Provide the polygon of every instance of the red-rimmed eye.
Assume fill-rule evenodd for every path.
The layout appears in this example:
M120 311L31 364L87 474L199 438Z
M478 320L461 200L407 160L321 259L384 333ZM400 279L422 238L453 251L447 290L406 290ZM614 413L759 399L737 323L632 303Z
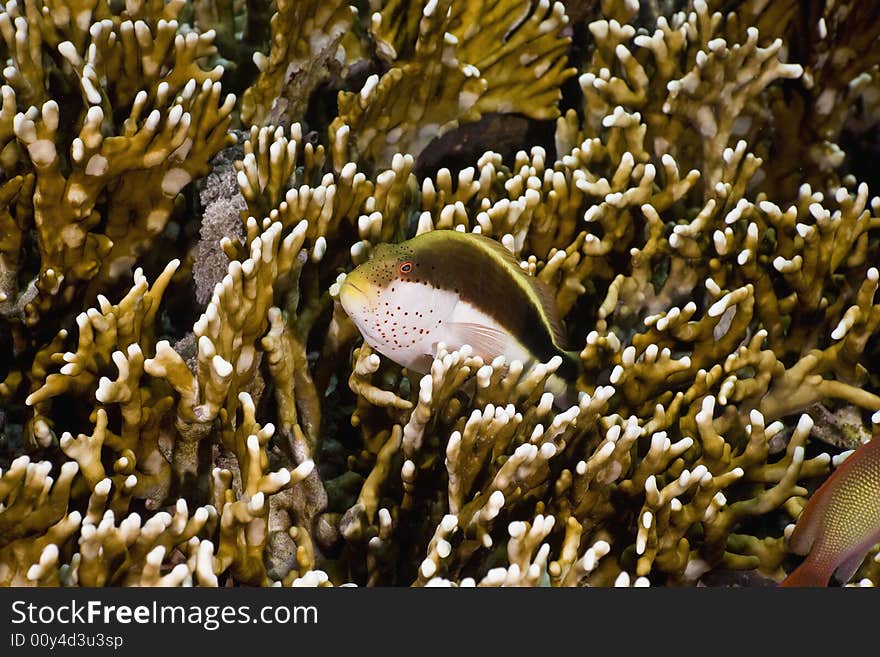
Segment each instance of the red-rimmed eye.
M413 268L413 263L410 261L405 261L399 265L399 270L401 274L408 274L412 272Z

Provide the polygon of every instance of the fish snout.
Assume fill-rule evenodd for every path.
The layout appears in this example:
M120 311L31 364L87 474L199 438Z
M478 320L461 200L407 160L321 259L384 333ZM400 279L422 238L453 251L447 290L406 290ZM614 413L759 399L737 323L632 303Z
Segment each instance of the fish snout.
M345 279L340 289L339 298L342 305L347 314L351 315L369 308L370 304L367 293L362 289L353 281L349 280L350 277Z

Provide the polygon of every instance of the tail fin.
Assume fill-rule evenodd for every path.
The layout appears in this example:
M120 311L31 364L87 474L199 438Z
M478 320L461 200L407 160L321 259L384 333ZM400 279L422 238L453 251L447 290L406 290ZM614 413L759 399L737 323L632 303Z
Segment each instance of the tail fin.
M555 373L570 383L576 383L583 370L583 366L580 357L580 351L576 350L569 351L565 350L558 350L558 354L562 359L562 363Z

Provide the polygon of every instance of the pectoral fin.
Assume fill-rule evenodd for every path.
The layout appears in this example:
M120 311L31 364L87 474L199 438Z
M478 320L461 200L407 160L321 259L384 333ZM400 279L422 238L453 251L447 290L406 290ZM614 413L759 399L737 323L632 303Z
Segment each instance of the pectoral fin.
M845 584L851 579L865 558L868 551L874 543L866 546L859 546L849 555L842 562L835 571L835 578L840 582Z
M797 520L795 528L788 540L789 549L796 554L806 555L811 549L817 538L823 530L827 508L829 487L823 484L813 495L805 508Z
M794 531L790 537L788 542L790 550L797 554L806 555L810 550L821 528L819 523L821 519L814 514L811 509L807 509L802 513L802 517L799 519Z
M445 330L447 337L447 344L458 346L466 344L470 345L473 354L488 362L500 355L504 354L511 337L505 332L494 327L482 324L459 322L452 322L445 326Z

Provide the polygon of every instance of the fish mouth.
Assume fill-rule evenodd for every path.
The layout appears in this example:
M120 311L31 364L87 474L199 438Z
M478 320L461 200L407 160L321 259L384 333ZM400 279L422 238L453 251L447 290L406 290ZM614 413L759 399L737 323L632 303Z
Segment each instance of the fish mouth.
M352 282L345 280L340 289L339 297L344 309L348 312L357 308L362 308L369 305L368 297L365 291Z

